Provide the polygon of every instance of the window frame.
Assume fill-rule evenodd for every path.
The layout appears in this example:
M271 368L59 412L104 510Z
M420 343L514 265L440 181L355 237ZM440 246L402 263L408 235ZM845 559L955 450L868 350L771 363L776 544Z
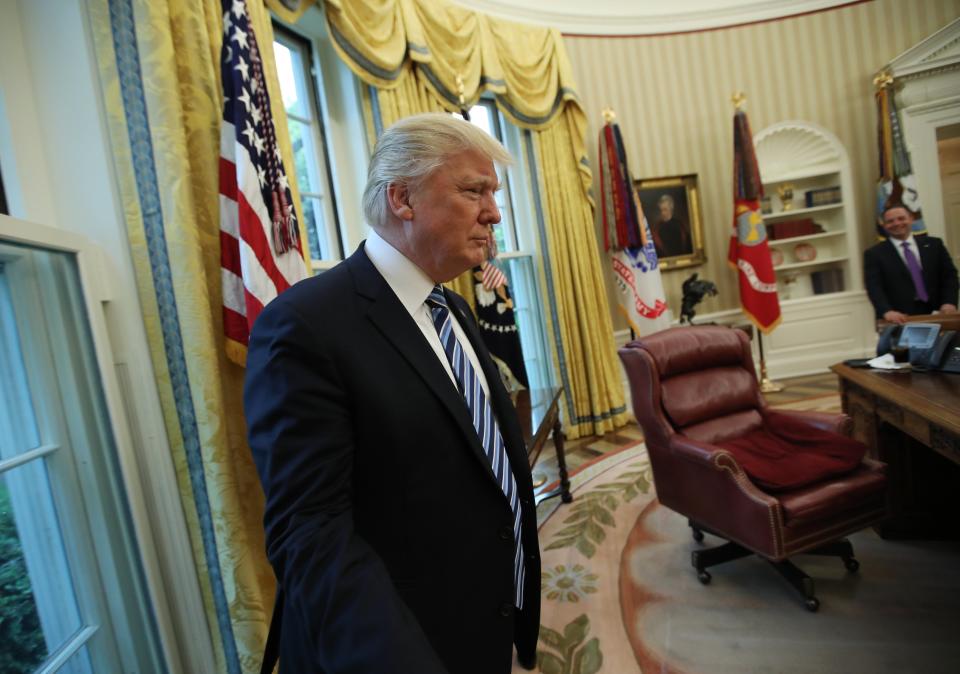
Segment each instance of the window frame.
M510 280L509 284L514 302L514 311L531 389L556 386L556 374L552 365L542 307L546 307L545 296L541 290L542 257L539 253L540 241L532 222L519 223L517 215L523 213L533 215L534 209L530 191L534 188L529 183L529 172L521 138L522 132L518 127L507 122L492 96L488 94L481 97L475 105L481 105L487 109L494 137L509 150L515 161L510 171L503 171L500 176L506 196L504 202L509 224L504 238L513 244L512 249L498 251L497 259ZM518 179L511 180L511 173Z
M317 56L312 40L273 19L274 42L279 43L289 50L298 52L304 67L300 74L306 90L305 96L310 118L286 111L288 130L291 119L309 127L315 154L306 158L313 164L322 188L326 188L326 193L300 190L300 183L294 175L298 187L302 210L306 199L311 198L319 201L325 231L316 233L321 242L321 257L315 260L311 254L311 267L314 272L329 268L344 258L344 243L340 225L336 190L332 181L333 170L327 141L328 137L322 112L318 81L319 73ZM329 255L323 256L324 250L330 251Z
M64 348L56 364L44 359L43 348L63 348L50 326L56 316L43 314L51 310L36 303L26 312L46 324L45 345L30 344L19 325L13 328L18 332L36 423L39 447L27 454L0 460L3 475L33 462L43 461L81 620L81 628L58 650L54 644L39 672L54 671L70 665L77 652L86 651L94 671L101 671L105 657L114 658L109 664L130 671L174 665L181 659L172 646L170 598L157 562L158 553L139 477L140 471L132 444L109 341L103 306L110 298L101 249L79 234L0 215L0 253L6 265L16 261L18 245L43 252L65 253L73 257L78 285L71 286L73 311L84 316L88 347L79 355ZM100 426L99 437L110 444L111 454L101 461L90 454L101 448L90 442L99 434L78 429L77 421L87 422L84 415L62 406L63 396L74 384L58 365L83 357L87 380L94 379L100 395L100 416L88 423ZM21 278L8 287L21 306L37 288L24 293L27 283ZM112 476L98 471L104 460L110 461ZM53 283L33 269L36 283Z

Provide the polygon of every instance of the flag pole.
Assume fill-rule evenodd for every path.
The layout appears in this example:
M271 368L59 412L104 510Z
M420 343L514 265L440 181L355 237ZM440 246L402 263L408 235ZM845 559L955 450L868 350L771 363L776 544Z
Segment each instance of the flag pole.
M763 344L763 332L757 329L760 359L760 389L762 393L772 393L784 391L785 386L772 380L768 377L767 368L765 360Z
M773 381L768 376L764 350L763 337L764 329L771 330L780 320L780 313L772 267L764 235L757 234L757 230L762 228L762 218L758 201L763 192L748 123L743 109L746 102L746 95L741 91L736 91L730 99L735 108L734 139L734 171L735 229L731 244L730 263L738 268L746 256L735 245L744 241L737 230L739 217L747 215L751 234L745 238L747 242L754 240L753 246L762 251L760 256L752 252L753 260L747 259L745 263L756 274L763 274L766 266L766 287L762 290L767 295L771 294L776 311L776 316L762 316L756 312L758 297L751 299L749 314L756 328L760 360L760 389L763 394L784 391L783 385ZM746 312L748 304L744 297L744 287L741 268L741 302Z

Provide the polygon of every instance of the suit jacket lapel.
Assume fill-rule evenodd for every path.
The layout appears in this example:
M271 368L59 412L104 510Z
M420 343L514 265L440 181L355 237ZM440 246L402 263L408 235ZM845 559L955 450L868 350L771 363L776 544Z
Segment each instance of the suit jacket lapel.
M370 301L367 316L425 383L451 415L465 437L471 452L480 462L492 481L496 484L496 479L473 425L467 408L461 396L434 352L427 343L418 327L389 286L367 257L362 245L347 261L359 295Z
M900 284L909 283L909 288L913 288L913 281L908 268L897 247L898 242L894 239L888 237L887 242L886 253L889 265L888 268L897 270L897 273L901 275ZM912 297L912 291L910 293Z
M928 296L933 297L932 289L936 283L936 276L934 273L936 265L936 253L927 237L915 237L919 254L922 271L922 275Z

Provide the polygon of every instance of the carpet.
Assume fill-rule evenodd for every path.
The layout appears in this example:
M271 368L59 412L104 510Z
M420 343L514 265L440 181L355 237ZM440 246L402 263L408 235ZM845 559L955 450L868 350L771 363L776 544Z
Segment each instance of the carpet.
M712 585L701 586L690 563L690 552L696 548L685 519L660 505L656 500L650 464L642 442L603 456L580 468L572 477L574 501L568 505L553 499L538 506L543 577L538 671L548 674L576 674L654 672L682 674L750 672L960 672L960 545L953 542L883 541L869 529L851 537L862 571L848 575L839 559L799 556L796 562L814 578L822 605L819 614L807 613L792 589L762 559L748 558L714 568ZM827 408L818 400L803 409ZM721 543L708 535L703 546Z

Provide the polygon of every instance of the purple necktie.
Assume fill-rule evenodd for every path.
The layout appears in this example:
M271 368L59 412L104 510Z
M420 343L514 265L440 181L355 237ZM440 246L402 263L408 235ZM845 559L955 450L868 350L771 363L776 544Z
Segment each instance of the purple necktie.
M905 241L901 244L904 254L904 258L914 284L917 296L922 301L928 301L928 296L922 276L922 271L918 260L908 243Z

